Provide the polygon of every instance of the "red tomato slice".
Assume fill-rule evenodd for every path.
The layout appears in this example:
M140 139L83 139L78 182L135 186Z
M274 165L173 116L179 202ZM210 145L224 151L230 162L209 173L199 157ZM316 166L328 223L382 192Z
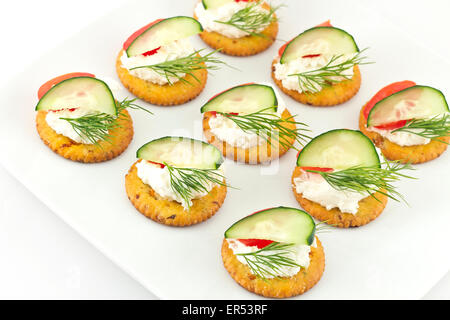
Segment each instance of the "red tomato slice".
M394 130L403 127L407 124L408 120L400 120L398 121L397 121L381 125L377 126L375 126L375 128L383 130Z
M38 99L40 99L55 85L63 81L71 78L80 77L90 77L95 78L95 74L85 73L67 73L69 74L62 75L54 78L48 81L41 86L38 91Z
M225 92L230 90L231 89L238 87L249 85L255 84L255 82L249 82L251 83L247 83L236 86L225 90L219 93L218 93L208 100L209 101L213 100L215 98Z
M246 246L255 246L259 249L261 249L269 245L275 241L270 240L256 239L237 239Z
M149 28L155 24L164 20L166 19L158 19L154 21L141 28L135 32L124 42L123 47L124 50L127 50L130 45L134 42L134 40L147 30Z
M285 50L289 43L293 41L293 39L287 42L281 47L280 48L278 53L280 58L282 56ZM329 19L327 21L320 24L315 27L322 27L326 26L330 27L332 26Z
M375 96L367 103L365 108L363 112L363 114L366 120L368 117L370 112L375 105L377 103L385 98L394 94L395 93L408 88L416 85L416 83L412 81L406 80L407 81L396 82L389 85L385 87L375 94Z
M327 172L333 172L334 170L333 168L329 168L313 167L300 167L301 169L305 171L310 170L314 171Z

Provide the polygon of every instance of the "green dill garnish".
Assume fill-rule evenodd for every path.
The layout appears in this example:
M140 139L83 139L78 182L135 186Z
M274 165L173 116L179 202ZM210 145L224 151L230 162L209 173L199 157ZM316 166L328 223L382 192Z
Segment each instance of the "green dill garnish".
M279 273L283 274L281 267L303 267L298 264L289 256L293 251L294 244L283 244L278 242L274 242L252 253L235 254L244 258L252 273L266 281L268 276L275 278L279 278Z
M352 57L340 63L339 60L345 55L334 55L326 65L320 68L313 70L294 74L290 74L287 76L294 76L298 78L299 87L306 93L318 93L322 88L331 86L335 83L343 81L341 80L332 79L335 77L343 78L345 80L349 80L352 78L344 73L356 65L370 64L373 62L363 62L368 58L361 54L368 49L367 48L362 50Z
M272 108L268 108L248 114L243 115L218 112L217 113L232 121L243 131L249 133L253 133L266 140L268 144L272 143L271 139L277 140L282 148L287 149L293 148L298 149L292 144L292 140L296 141L303 145L310 137L302 132L309 132L308 126L305 124L294 120L295 116L291 116L285 119L274 113L265 111ZM296 128L289 128L288 125L294 125Z
M414 119L407 121L406 125L400 128L396 129L392 131L393 133L398 132L405 132L417 135L426 138L448 144L450 143L444 141L438 138L446 137L450 136L450 114L446 113L444 116L438 115L429 119Z
M410 164L402 164L397 161L385 161L380 168L378 165L370 166L362 166L352 167L340 171L330 172L324 172L313 170L305 170L308 172L313 172L321 175L329 185L330 185L335 189L341 191L355 191L362 194L367 194L372 196L376 199L374 194L378 192L396 201L400 201L400 199L406 202L403 197L392 183L398 181L402 178L417 179L400 172L407 170L413 170ZM387 190L385 192L381 190Z
M150 111L134 103L135 99L130 99L126 98L122 101L117 103L116 110L117 108L117 115L105 114L107 113L92 112L79 118L67 118L63 117L59 118L68 122L74 130L82 139L90 142L90 143L100 147L99 141L104 141L112 143L112 137L110 132L115 129L121 127L119 121L121 119L128 119L128 118L123 111L128 108L142 110L152 114Z
M272 23L278 21L274 13L282 6L272 7L268 10L259 10L258 8L263 1L258 1L240 10L234 14L232 16L228 21L221 21L215 20L215 22L223 24L232 26L250 35L254 36L267 37L264 33L256 32L259 28L260 29L268 27Z
M226 65L226 63L212 55L221 50L219 49L211 52L203 56L199 54L205 49L200 49L185 57L172 60L168 60L154 65L148 65L131 68L130 70L133 70L143 68L147 68L152 70L158 74L165 77L170 86L173 84L170 78L175 78L185 83L193 85L189 81L185 79L185 75L191 75L197 82L201 82L194 73L195 71L202 70L217 70L220 64Z

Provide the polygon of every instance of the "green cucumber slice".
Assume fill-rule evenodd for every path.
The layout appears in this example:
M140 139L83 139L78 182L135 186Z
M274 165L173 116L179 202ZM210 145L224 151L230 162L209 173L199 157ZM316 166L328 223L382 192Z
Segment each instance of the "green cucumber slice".
M205 9L215 9L228 3L234 2L236 0L202 0L202 3Z
M256 239L269 240L282 243L286 243L310 245L313 244L316 227L315 222L309 214L299 209L284 207L279 207L261 211L253 214L240 220L231 226L225 233L225 238L238 239Z
M309 47L313 42L323 41L327 42L330 52L326 52L335 55L339 55L359 52L359 49L353 37L345 31L341 29L333 27L316 27L305 31L292 40L286 47L280 59L280 63L284 64L307 55L314 54L320 54L325 52L311 52Z
M54 86L41 98L36 107L36 110L57 110L65 108L81 108L107 114L116 115L117 111L116 106L116 102L110 89L106 83L98 79L90 77L76 77L62 81Z
M246 84L231 88L215 96L202 106L201 113L211 111L215 111L227 113L243 113L248 114L267 109L266 112L277 112L278 102L274 89L270 85L254 84Z
M169 136L157 139L150 142L141 147L137 152L137 156L138 158L161 164L166 163L172 166L183 168L212 169L218 169L224 161L222 154L216 147L202 141L189 138Z
M309 167L332 168L337 170L341 170L357 166L376 166L380 167L380 159L373 143L360 131L345 129L339 129L326 132L311 140L300 152L297 161L297 166L302 167Z
M418 119L430 117L449 112L449 107L444 95L440 90L427 86L423 86L417 85L398 92L378 102L372 109L368 116L367 125L369 127L390 123L402 120Z
M203 31L201 24L195 18L184 16L177 16L163 20L151 26L134 40L127 49L126 52L128 57L139 55L163 45L165 45L174 41L189 37L197 34Z

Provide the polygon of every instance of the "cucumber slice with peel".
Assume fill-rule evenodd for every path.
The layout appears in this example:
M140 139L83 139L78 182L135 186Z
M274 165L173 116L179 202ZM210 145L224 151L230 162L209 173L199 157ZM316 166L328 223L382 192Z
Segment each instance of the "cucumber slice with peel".
M51 110L58 110L68 108L81 108L111 115L116 115L117 111L116 106L116 102L110 89L106 83L98 79L90 77L75 77L60 82L47 91L39 101L36 107L36 110L42 110L46 111Z
M278 103L275 91L270 85L255 84L253 83L237 86L229 89L215 96L211 99L201 108L201 112L215 111L227 113L238 113L249 114L263 110L267 110L265 112L277 112Z
M313 243L316 227L315 222L309 214L299 209L284 207L278 207L257 212L240 220L231 226L225 233L225 238L234 239L258 239L269 240L282 243L311 245Z
M316 54L322 54L324 53L336 55L355 53L359 52L359 49L353 37L345 31L341 29L327 26L328 27L317 27L307 30L299 35L291 41L289 43L286 47L280 59L280 63L284 64L307 55ZM311 46L315 44L316 42L319 48L327 48L328 52L320 52L320 50L311 50Z
M174 137L168 136L151 141L140 148L137 152L137 156L138 158L161 164L167 163L169 165L182 168L213 169L218 169L224 160L220 151L215 147L202 141L183 137Z
M297 166L304 167L332 168L337 170L341 170L357 166L381 166L379 157L374 145L362 132L354 130L344 129L339 129L324 133L311 140L301 151L298 156L297 162Z
M189 37L197 34L203 31L201 24L195 18L184 16L177 16L160 21L152 25L138 36L128 47L126 51L128 57L140 55L148 51L170 43L174 41Z
M420 119L431 117L449 112L449 107L443 93L437 89L430 87L417 85L408 88L391 95L380 101L373 107L368 116L367 121L367 126L371 127L403 120Z
M205 9L215 9L229 3L235 2L235 0L202 0L202 3Z

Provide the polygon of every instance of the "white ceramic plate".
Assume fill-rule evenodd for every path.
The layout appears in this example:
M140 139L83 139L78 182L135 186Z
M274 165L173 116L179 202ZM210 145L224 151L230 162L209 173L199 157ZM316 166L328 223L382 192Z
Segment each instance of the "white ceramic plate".
M65 160L52 152L39 140L34 121L37 90L42 83L56 75L76 71L86 71L115 78L115 58L124 40L139 27L159 17L192 14L195 1L173 1L132 1L124 7L104 17L39 60L28 70L11 81L3 91L5 116L0 118L0 160L7 169L65 221L137 280L159 297L169 299L251 299L259 297L248 292L235 283L222 266L220 248L225 229L238 219L256 210L279 205L298 207L290 187L290 177L295 165L295 150L268 167L240 165L227 161L227 175L231 184L241 190L229 190L224 206L212 219L199 225L182 229L166 227L147 219L137 212L128 200L124 188L124 176L134 161L136 149L149 140L165 135L184 135L202 139L200 106L214 94L236 84L255 81L270 81L270 64L282 41L262 54L248 58L221 57L227 62L243 72L225 68L210 75L205 91L195 100L183 106L168 108L149 106L156 116L150 117L145 113L131 111L135 127L135 137L129 148L122 156L107 163L84 165ZM450 216L446 200L450 185L449 152L436 160L418 167L414 174L421 180L399 182L399 189L407 197L410 206L390 201L384 213L375 221L364 227L350 230L336 230L320 236L326 250L326 271L317 286L298 299L335 299L420 298L449 270L450 260L448 253ZM314 108L302 105L285 96L289 110L311 126L315 134L334 128L356 128L360 108L375 92L390 82L407 79L439 88L449 94L450 88L443 69L449 70L449 66L425 48L415 43L404 31L375 14L355 1L293 1L286 1L287 7L280 12L280 39L287 40L300 32L329 18L334 25L344 28L354 35L360 48L370 47L368 54L376 64L362 67L363 81L361 90L356 97L344 105L333 108ZM199 39L194 39L198 48L205 46Z

